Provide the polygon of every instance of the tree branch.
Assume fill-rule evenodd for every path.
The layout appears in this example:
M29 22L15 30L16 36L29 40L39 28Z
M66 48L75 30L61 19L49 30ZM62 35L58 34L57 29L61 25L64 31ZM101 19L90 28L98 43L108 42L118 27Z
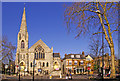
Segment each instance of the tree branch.
M111 34L116 31L118 31L118 29L114 30L111 32Z
M96 32L98 33L93 33L93 35L100 33L103 33L101 32Z

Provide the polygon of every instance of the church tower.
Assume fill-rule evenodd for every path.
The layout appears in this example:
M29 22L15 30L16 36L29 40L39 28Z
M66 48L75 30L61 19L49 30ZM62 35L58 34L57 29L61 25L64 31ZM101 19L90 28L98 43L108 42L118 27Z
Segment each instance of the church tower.
M20 29L20 30L18 34L18 35L17 39L18 37L17 41L18 39L17 44L17 52L27 52L28 48L28 36L27 27L26 20L25 7L24 8L21 24Z
M21 71L27 69L28 69L28 35L27 28L26 19L25 6L24 8L21 22L20 30L17 37L17 49L16 56L15 65L17 66L16 69L16 73L18 70L17 68L20 64L21 68Z

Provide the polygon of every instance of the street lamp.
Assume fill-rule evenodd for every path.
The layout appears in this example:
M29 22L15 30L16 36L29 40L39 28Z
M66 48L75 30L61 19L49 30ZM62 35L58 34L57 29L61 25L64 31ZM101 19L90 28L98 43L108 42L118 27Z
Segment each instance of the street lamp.
M102 71L102 81L104 77L103 76L103 71L104 67L103 69L104 65L104 56L103 58L104 52L104 32L103 27L102 28L102 69L101 67ZM99 17L101 17L102 15L102 18L101 23L102 21L101 26L102 26L104 25L103 16L103 13L100 12L100 10L98 10L96 11Z
M7 63L5 66L5 79L6 77L6 71L8 67Z
M19 68L17 72L17 74L19 70L19 81L20 81L20 70L21 68L19 64L20 59L19 56L19 52L18 55L18 66Z
M19 81L20 81L20 72L21 68L19 64Z
M33 81L34 81L34 72L35 62L35 58L36 56L34 54L33 66Z
M9 60L9 76L10 74L10 58Z

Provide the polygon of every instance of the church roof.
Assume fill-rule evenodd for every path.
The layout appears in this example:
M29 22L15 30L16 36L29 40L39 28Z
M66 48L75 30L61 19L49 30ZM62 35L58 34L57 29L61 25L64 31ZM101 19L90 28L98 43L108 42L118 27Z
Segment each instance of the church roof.
M47 52L50 52L51 50L41 39L39 40L33 45L29 48L29 53L30 51L33 52L35 48L39 45L43 47L42 48Z

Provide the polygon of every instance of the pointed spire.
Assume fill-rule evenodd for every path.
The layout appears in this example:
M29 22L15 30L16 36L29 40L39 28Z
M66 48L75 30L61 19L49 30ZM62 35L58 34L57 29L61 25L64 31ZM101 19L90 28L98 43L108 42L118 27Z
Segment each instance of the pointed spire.
M26 24L26 13L25 13L25 6L24 6L24 11L23 11L22 21L21 21L21 26L20 29L22 31L24 32L24 31L27 32L27 24ZM25 5L25 4L24 4Z

